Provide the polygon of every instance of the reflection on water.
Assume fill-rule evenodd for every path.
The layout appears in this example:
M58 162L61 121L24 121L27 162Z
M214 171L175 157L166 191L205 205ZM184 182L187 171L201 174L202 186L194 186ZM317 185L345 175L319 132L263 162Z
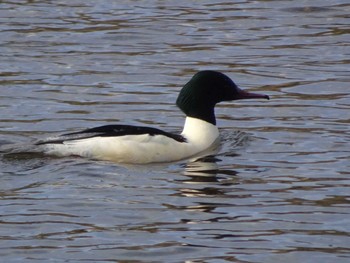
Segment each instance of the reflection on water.
M78 262L134 261L144 262L349 262L349 245L349 140L349 28L348 17L350 6L346 1L242 1L237 3L218 1L195 3L188 1L117 1L71 1L1 1L0 76L0 237L1 259L5 262ZM191 160L168 164L124 167L116 164L75 158L52 158L35 154L30 146L35 139L101 125L119 123L160 127L172 132L182 130L183 116L174 105L179 89L197 70L213 69L225 72L242 88L270 94L270 102L249 101L219 104L216 110L222 138L221 147Z

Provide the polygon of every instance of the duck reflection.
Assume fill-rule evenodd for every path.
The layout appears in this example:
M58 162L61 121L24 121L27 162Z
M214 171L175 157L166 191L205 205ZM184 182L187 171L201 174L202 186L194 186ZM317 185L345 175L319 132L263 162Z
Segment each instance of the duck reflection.
M180 180L185 187L179 189L180 195L190 197L218 196L225 196L227 191L231 191L226 186L234 183L231 176L234 176L238 173L232 170L229 171L219 168L218 162L222 161L215 155L208 155L197 159L187 163L183 173L187 177L183 180ZM230 177L229 184L222 175L229 172Z

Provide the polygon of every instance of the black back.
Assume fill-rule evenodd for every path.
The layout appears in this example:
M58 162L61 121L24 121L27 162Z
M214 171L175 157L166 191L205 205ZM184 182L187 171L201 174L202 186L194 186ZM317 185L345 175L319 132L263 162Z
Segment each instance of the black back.
M150 127L137 126L127 125L107 125L84 130L79 132L69 133L50 140L37 142L37 145L48 144L56 143L57 144L67 141L97 137L115 137L129 135L138 135L147 134L151 136L162 135L170 138L176 141L181 142L186 142L186 139L181 135L169 133L162 130Z

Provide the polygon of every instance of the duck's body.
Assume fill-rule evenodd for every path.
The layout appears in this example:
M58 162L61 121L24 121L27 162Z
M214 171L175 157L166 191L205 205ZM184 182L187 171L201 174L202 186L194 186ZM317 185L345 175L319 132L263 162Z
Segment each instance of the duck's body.
M72 155L102 160L112 161L122 163L131 163L135 164L176 161L194 156L206 150L219 141L219 133L216 123L214 111L215 104L221 101L238 99L255 98L269 98L265 95L249 93L241 90L225 75L221 73L213 71L200 71L183 87L177 100L177 104L183 112L187 115L183 131L180 135L176 134L172 134L155 128L123 125L111 125L99 127L44 140L37 143L42 148L45 153L61 156L68 156Z
M181 135L171 134L157 129L145 127L117 125L109 126L104 126L76 133L69 134L37 143L44 147L46 153L51 155L64 156L73 155L102 160L113 161L121 163L132 163L137 164L159 162L167 162L179 160L193 156L204 151L217 142L219 136L219 132L216 126L196 118L187 117L183 131Z

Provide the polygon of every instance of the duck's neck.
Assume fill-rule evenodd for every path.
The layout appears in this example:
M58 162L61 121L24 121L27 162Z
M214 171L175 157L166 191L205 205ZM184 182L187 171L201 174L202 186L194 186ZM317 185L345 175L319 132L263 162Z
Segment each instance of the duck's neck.
M199 119L209 123L213 125L216 125L216 120L215 116L214 107L208 107L206 106L201 109L198 107L196 107L196 111L189 112L187 115L187 116L191 116L193 118Z
M219 132L217 127L214 125L206 121L199 119L191 117L186 117L184 128L182 134L187 140L187 141L191 143L199 146L204 149L210 146L217 140L219 136Z

